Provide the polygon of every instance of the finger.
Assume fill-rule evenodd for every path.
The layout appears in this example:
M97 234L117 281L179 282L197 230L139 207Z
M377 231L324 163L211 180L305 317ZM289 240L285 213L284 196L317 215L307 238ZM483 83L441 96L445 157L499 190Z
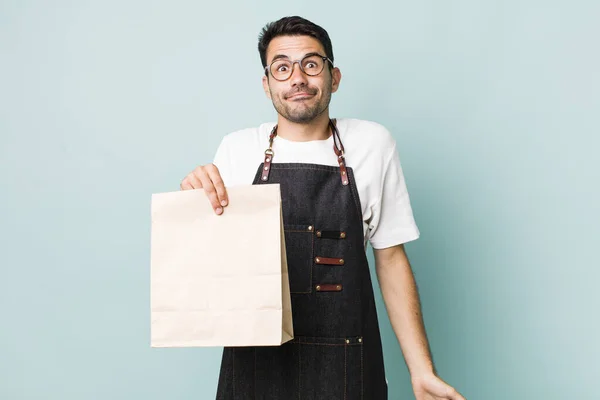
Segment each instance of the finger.
M219 171L217 167L213 165L212 168L208 168L207 171L212 182L215 188L220 205L224 207L228 204L228 198L225 186Z
M202 186L200 180L195 176L193 172L192 172L184 178L180 184L180 188L183 190L187 190L198 189L202 188Z
M181 182L180 187L181 190L190 190L194 189L193 187L186 178Z
M203 187L203 185L201 181L197 175L196 176L197 172L195 171L188 175L187 179L191 186L195 189L202 189Z
M451 389L451 392L448 397L451 400L466 400L463 396L454 389Z
M206 172L202 172L199 177L203 188L213 208L218 215L222 214L223 210L221 205L220 205L216 190L210 178Z
M430 395L435 397L435 398L452 400L456 399L453 396L457 394L456 390L449 385L437 376L432 376L427 379L423 381L423 389Z
M444 399L453 400L465 400L464 397L453 388L449 386L447 386L445 390L445 394L443 397Z

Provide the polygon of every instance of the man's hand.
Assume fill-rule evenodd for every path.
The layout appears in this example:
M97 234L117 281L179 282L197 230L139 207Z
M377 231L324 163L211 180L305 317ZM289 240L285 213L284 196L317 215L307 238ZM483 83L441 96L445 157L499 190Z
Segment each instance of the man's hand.
M201 189L203 188L211 204L217 215L223 214L223 208L228 205L228 200L226 190L218 168L213 164L209 164L207 165L198 167L184 178L180 185L181 190Z
M423 376L411 378L412 385L416 400L465 400L465 398L452 387L447 384L437 376L432 373Z

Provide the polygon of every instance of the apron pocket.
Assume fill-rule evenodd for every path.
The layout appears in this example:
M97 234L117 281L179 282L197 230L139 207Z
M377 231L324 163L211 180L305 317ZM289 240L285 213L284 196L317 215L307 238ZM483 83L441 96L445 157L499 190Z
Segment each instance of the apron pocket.
M310 225L284 225L285 240L287 260L291 293L311 293L312 289L313 248L314 238L314 228Z
M333 338L297 337L299 361L299 390L303 400L316 400L320 399L337 400L362 400L363 376L363 349L362 338L355 337L349 338Z

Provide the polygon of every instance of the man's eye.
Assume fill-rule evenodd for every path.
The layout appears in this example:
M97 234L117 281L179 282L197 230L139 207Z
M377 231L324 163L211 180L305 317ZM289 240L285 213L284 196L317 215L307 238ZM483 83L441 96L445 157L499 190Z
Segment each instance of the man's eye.
M286 72L288 70L288 66L284 64L285 65L281 65L277 67L277 71L280 72Z

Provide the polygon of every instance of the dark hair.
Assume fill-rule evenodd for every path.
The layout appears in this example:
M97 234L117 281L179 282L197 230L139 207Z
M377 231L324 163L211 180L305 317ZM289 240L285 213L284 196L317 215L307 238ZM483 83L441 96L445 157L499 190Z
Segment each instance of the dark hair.
M280 36L311 36L320 42L324 48L326 56L333 62L334 58L331 41L326 30L312 22L298 16L283 17L277 21L268 23L262 30L259 36L258 48L263 67L267 66L266 54L268 46L273 39Z

